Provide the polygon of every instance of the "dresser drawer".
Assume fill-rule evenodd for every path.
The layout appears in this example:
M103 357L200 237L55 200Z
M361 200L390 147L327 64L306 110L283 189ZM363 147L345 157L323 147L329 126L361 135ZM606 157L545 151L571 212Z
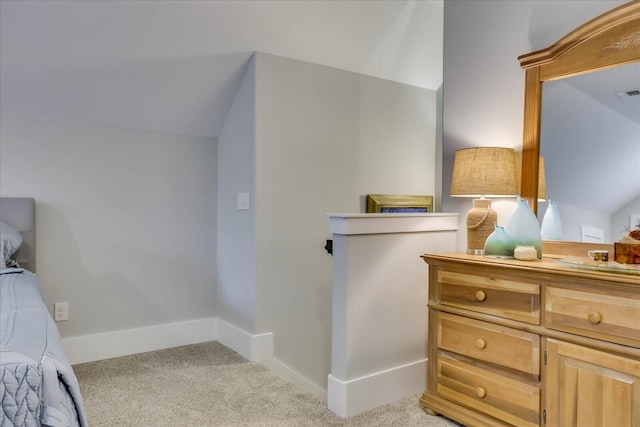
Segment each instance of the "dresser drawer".
M531 333L446 313L438 313L438 348L490 363L533 375L539 375L540 361L540 336Z
M546 288L545 315L545 326L549 328L596 338L608 341L636 347L640 347L640 293L609 290L605 293L594 290L585 291L572 288L556 286L552 285Z
M498 371L487 369L446 354L440 353L438 357L438 364L437 368L438 378L437 393L443 397L484 413L514 426L539 426L540 391L537 383L525 382L511 376L503 375Z
M437 273L436 292L436 298L440 303L453 306L537 325L540 325L540 285L534 281L529 282L522 280L510 280L483 275L460 273L440 269Z

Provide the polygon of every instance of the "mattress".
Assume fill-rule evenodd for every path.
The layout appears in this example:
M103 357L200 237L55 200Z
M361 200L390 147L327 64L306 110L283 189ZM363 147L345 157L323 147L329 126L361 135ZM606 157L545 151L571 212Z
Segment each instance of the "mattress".
M18 426L83 427L87 426L86 414L83 405L79 385L71 366L62 350L60 337L55 324L45 305L40 284L35 274L19 268L0 269L0 393L2 397L2 411L0 415L0 427Z

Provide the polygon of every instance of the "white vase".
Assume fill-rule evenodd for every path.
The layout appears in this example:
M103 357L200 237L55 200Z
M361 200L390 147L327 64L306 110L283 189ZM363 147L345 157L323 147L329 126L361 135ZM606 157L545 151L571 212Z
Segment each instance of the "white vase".
M557 205L553 200L549 199L548 202L548 206L542 221L541 230L541 235L542 239L549 240L561 240L562 236L562 231L561 220Z
M542 259L542 247L540 227L537 218L529 206L527 201L519 197L516 208L505 227L505 231L511 238L516 246L534 246L537 252L537 257Z

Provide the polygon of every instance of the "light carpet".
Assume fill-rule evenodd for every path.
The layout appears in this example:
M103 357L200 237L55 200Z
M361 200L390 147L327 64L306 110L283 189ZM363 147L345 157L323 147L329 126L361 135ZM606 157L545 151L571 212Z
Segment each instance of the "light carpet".
M326 408L326 402L286 381L262 365L250 362L218 342L215 341L77 365L73 367L80 384L90 426L206 427L266 427L347 426L448 427L461 425L442 417L428 416L418 405L418 394L349 418L340 418Z

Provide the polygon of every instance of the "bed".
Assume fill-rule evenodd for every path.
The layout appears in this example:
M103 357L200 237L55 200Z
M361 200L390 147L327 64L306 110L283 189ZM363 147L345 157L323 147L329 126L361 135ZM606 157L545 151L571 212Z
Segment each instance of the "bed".
M84 427L88 425L78 383L72 368L63 352L59 333L44 301L40 283L35 273L35 200L30 198L0 198L0 305L0 393L2 397L1 427L17 426Z

